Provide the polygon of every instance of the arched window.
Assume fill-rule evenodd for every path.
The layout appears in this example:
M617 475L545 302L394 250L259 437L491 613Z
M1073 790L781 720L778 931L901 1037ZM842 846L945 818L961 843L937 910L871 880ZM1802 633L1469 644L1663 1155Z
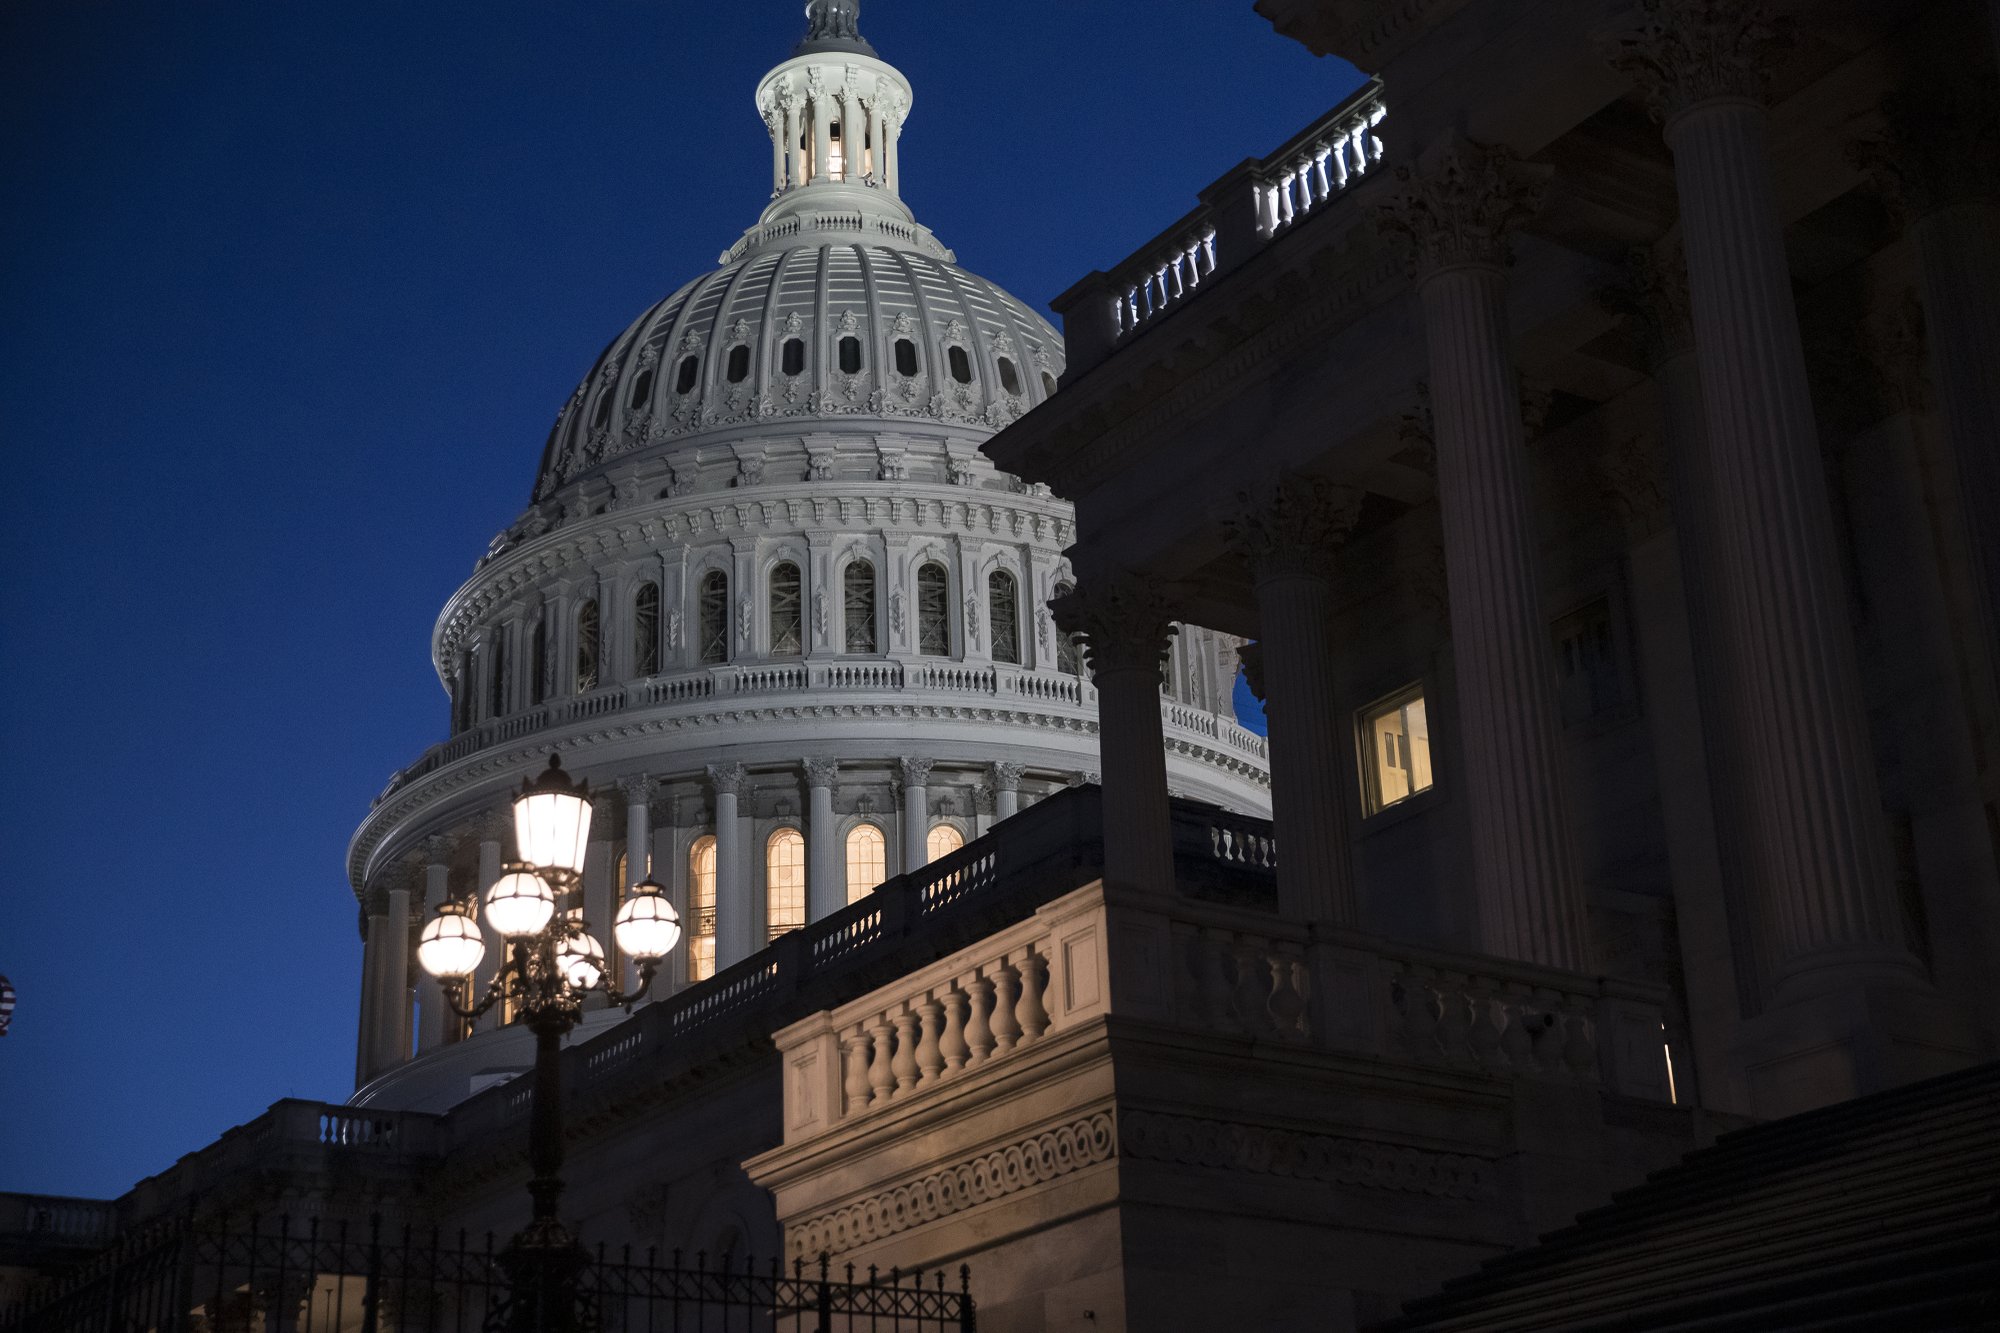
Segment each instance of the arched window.
M793 656L803 654L803 636L802 579L799 566L790 562L783 562L773 567L769 577L769 599L770 656Z
M895 366L898 373L904 376L915 376L919 370L917 350L914 342L908 339L899 339L894 345Z
M641 584L635 596L633 619L634 653L634 674L641 677L657 675L661 667L661 595L659 585L650 581Z
M717 844L714 836L702 836L691 846L689 856L689 893L691 928L688 955L688 974L690 981L704 980L714 974L717 921Z
M548 691L548 637L545 617L538 617L531 634L530 705L539 705L546 699Z
M788 376L794 376L803 373L805 366L806 346L803 340L793 337L784 343L781 355L781 365L782 373Z
M471 726L472 701L477 687L473 671L473 655L469 649L461 652L458 661L458 668L454 676L452 696L453 732L463 732Z
M706 665L727 662L729 655L729 599L727 574L719 570L712 570L703 577L699 587L698 622L700 661Z
M1014 363L1008 357L998 357L997 368L1003 390L1010 395L1019 395L1022 391L1021 383Z
M692 391L696 386L699 370L699 357L694 355L688 355L680 362L676 383L676 392L683 395Z
M1059 671L1074 675L1081 675L1082 660L1078 636L1065 632L1058 628L1056 632L1056 664ZM1055 598L1066 597L1074 591L1074 584L1062 582L1055 585Z
M851 830L846 841L846 878L847 900L850 904L858 901L880 886L886 878L886 841L883 832L873 824L862 823Z
M507 712L507 681L509 666L506 649L506 632L504 627L496 627L489 636L489 683L488 716L494 718L503 717Z
M846 566L843 577L844 599L844 646L847 653L874 654L880 651L878 638L876 605L877 593L875 570L872 564L864 560L854 560Z
M973 376L969 358L964 348L955 345L948 348L948 361L951 375L954 380L962 384L972 383Z
M857 374L862 368L862 346L858 337L843 337L838 344L838 367L844 374Z
M747 345L739 344L730 350L727 366L727 377L730 383L739 383L748 377L750 366L750 349Z
M580 694L596 689L600 682L600 622L597 602L593 599L584 601L577 612L577 632L575 692Z
M628 405L631 409L636 410L644 406L650 396L655 376L655 367L651 365L644 366L634 381Z
M927 862L933 862L964 847L964 839L955 826L945 823L938 823L930 829L926 839Z
M993 661L1018 665L1021 659L1018 608L1018 586L1013 575L1005 570L993 570L988 579L988 608L991 625Z
M803 835L797 829L783 828L774 833L767 842L766 897L768 938L773 940L806 924L805 843Z
M948 572L942 564L931 562L920 567L917 573L918 652L923 655L950 656L950 617Z

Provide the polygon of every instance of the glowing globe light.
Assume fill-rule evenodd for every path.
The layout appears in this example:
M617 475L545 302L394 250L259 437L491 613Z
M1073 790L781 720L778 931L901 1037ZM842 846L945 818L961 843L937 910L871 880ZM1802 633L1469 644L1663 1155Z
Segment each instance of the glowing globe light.
M594 937L587 933L580 933L565 938L556 948L555 963L569 986L575 991L585 991L595 988L604 975L605 955L603 948Z
M446 902L440 905L438 915L424 927L417 949L419 963L428 974L440 980L463 980L473 975L486 954L486 945L479 927L461 904Z
M613 933L619 948L626 956L641 964L658 961L670 953L681 936L682 930L678 914L658 883L650 879L634 886L616 916Z
M592 812L585 783L570 779L557 756L551 755L548 768L535 779L525 780L513 803L518 857L534 867L581 874L585 861Z
M540 933L549 923L555 912L554 892L546 882L525 868L518 868L502 876L488 892L486 904L487 920L502 937L509 940L528 939Z

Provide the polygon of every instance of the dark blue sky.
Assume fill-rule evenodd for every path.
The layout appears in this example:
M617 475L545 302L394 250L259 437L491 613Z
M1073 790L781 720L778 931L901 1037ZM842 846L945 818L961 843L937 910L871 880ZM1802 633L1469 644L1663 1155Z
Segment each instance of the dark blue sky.
M769 149L750 94L804 28L797 0L128 0L15 0L0 7L0 435L7 471L0 629L6 688L0 966L22 992L13 1034L0 1043L0 1189L114 1195L286 1095L339 1100L350 1090L360 949L342 863L347 837L387 777L441 736L447 707L426 655L432 619L488 542L522 507L548 424L598 350L641 310L703 269L755 219L768 191ZM1192 206L1196 190L1243 157L1268 151L1355 86L1354 72L1277 37L1244 0L868 0L863 29L918 91L902 154L908 200L964 262L1039 307L1089 269L1114 263Z

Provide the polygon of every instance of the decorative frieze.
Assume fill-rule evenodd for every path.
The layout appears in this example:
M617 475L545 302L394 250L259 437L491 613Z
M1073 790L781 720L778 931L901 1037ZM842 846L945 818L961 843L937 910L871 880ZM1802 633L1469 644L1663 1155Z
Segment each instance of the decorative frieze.
M1494 1164L1482 1158L1384 1142L1149 1111L1130 1111L1119 1116L1118 1146L1123 1157L1320 1183L1403 1192L1470 1201L1486 1199L1495 1193Z

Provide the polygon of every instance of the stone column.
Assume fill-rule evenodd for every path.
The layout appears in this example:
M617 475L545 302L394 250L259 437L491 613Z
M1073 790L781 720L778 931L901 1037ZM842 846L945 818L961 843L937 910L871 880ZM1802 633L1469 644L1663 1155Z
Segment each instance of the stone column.
M802 133L796 97L788 90L781 96L780 105L782 116L782 139L781 177L777 188L784 190L795 187L803 182L803 150L800 144Z
M1461 703L1465 780L1482 948L1490 953L1574 971L1591 970L1585 903L1574 869L1570 820L1561 777L1560 742L1548 626L1541 607L1524 431L1505 305L1507 238L1516 223L1539 208L1539 173L1500 150L1454 138L1428 157L1420 170L1398 169L1399 192L1378 215L1385 229L1408 240L1425 323L1456 683ZM1275 664L1266 651L1265 678L1275 704Z
M1343 756L1353 745L1335 694L1336 654L1332 625L1331 585L1335 557L1359 516L1364 493L1314 477L1284 477L1265 495L1246 495L1224 528L1250 566L1258 609L1269 724L1274 830L1280 849L1277 873L1279 910L1287 919L1355 926L1357 910L1351 861L1349 796L1343 778Z
M995 822L1007 819L1019 812L1019 785L1024 772L1024 765L1008 763L993 763L989 770L989 784L993 793Z
M901 761L902 788L904 797L902 821L904 873L914 872L927 864L927 842L929 826L927 778L934 762L931 758L907 757Z
M885 185L893 193L900 193L899 143L902 124L903 108L899 95L885 91L879 94L885 104L884 135L886 154Z
M406 878L399 887L390 888L384 895L385 914L371 920L371 937L380 929L374 1052L372 1075L379 1075L408 1059L411 894Z
M632 886L651 877L653 843L651 825L651 803L655 785L647 775L628 775L618 782L625 799L625 882L613 884L613 915L602 924L600 940L610 950L615 944L612 932L616 913ZM637 985L637 968L628 960L621 960L618 979L622 987L629 989Z
M376 1014L379 996L379 977L383 952L382 943L388 934L386 892L372 887L361 894L361 911L363 926L363 953L355 1080L357 1088L365 1084L375 1072Z
M1760 1113L1784 1113L1886 1086L1936 1067L1942 1031L1905 1043L1914 1015L1905 994L1883 1011L1882 986L1908 993L1924 988L1919 966L1902 941L1886 824L1845 595L1772 172L1761 84L1777 45L1759 7L1730 0L1663 0L1644 26L1616 40L1611 57L1641 83L1673 153L1718 520L1719 552L1730 581L1731 670L1747 731L1745 776L1754 806L1753 852L1776 983L1773 1008L1749 1059Z
M1062 632L1080 634L1098 691L1105 873L1106 883L1161 893L1170 892L1174 881L1170 798L1167 786L1159 672L1175 633L1170 606L1155 583L1132 574L1106 572L1081 579L1073 592L1050 603Z
M823 90L808 94L813 146L813 182L823 183L829 180L830 166L830 124L833 113L833 99L829 91Z
M416 1050L422 1053L442 1047L452 1026L441 987L437 981L420 970L420 1028ZM425 888L421 920L427 923L449 897L449 858L453 845L449 838L435 835L424 841L425 871Z
M484 923L484 902L486 893L502 875L503 851L511 832L511 815L499 808L491 808L482 814L479 821L478 868L474 888L487 949L474 978L474 995L483 997L497 974L507 943ZM501 1021L501 1006L496 1006L476 1021L476 1029L482 1031L497 1027Z
M807 848L807 901L809 922L831 914L846 905L846 888L839 848L833 798L839 765L831 758L807 758L802 762L808 785Z
M843 84L839 98L844 167L843 181L856 181L860 179L865 165L863 145L865 130L860 127L854 86L850 84Z
M609 932L620 897L616 868L619 846L613 831L616 812L622 803L622 796L601 792L592 799L592 824L583 875L581 899L582 917L588 929L610 953L615 953L615 943ZM593 993L584 1000L586 1009L606 1007L608 1002L602 993Z
M738 811L739 796L748 782L742 764L709 765L707 771L714 793L716 853L716 963L717 972L756 951L753 944L756 922L748 900L748 888L743 875L743 833Z

